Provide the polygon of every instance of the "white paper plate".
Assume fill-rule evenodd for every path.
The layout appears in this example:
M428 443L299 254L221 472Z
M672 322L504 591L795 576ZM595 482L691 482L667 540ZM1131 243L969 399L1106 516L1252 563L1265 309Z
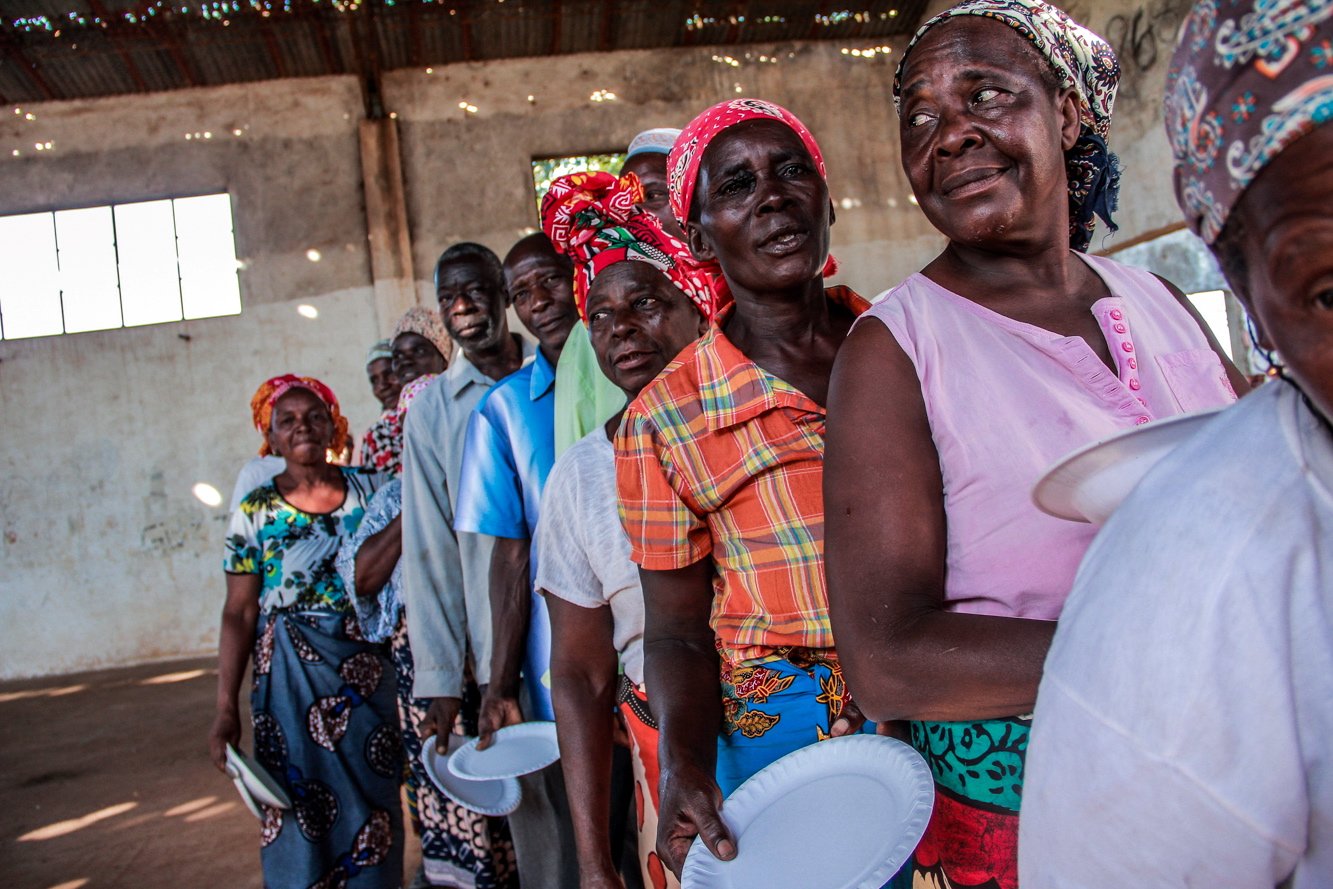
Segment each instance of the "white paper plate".
M1168 453L1192 435L1218 411L1214 409L1167 418L1127 430L1071 452L1051 466L1033 487L1032 498L1038 508L1050 515L1067 520L1099 524L1104 523L1147 473Z
M911 855L925 830L933 808L934 784L927 764L912 747L895 739L871 735L854 735L818 742L783 757L752 776L725 800L721 814L737 842L737 858L720 862L696 837L682 869L682 889L880 889Z
M506 816L517 808L522 798L520 785L515 778L488 780L473 780L461 778L451 772L448 767L448 761L456 751L466 744L468 739L460 735L451 735L448 744L448 754L442 756L436 752L436 736L432 735L423 742L421 761L432 782L443 794L456 803L480 814L492 816Z
M264 768L231 745L228 744L226 758L227 771L238 784L238 789L242 784L248 792L247 804L256 803L282 809L291 809L291 802L284 790Z
M512 778L540 770L560 758L555 723L548 721L533 721L502 728L494 734L493 744L482 752L477 749L478 739L473 739L448 757L448 768L457 777L472 780L482 780Z
M246 808L258 819L262 822L264 819L264 815L262 811L247 788L242 778L235 776L232 780Z

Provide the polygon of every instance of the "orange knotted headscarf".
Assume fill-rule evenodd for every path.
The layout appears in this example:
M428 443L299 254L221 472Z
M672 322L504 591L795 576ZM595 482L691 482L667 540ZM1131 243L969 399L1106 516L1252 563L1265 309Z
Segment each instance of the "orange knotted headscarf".
M271 454L268 438L273 408L279 398L294 388L306 389L318 397L328 408L334 425L334 438L329 449L336 453L343 451L349 441L348 422L341 413L338 401L331 389L316 378L285 374L270 379L261 384L251 399L252 419L256 429L264 436L259 452L262 457Z

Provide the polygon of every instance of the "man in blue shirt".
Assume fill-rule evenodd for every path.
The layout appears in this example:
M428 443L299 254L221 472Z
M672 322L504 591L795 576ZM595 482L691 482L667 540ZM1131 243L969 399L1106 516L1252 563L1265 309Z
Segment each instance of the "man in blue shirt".
M549 625L544 601L534 592L535 556L531 549L544 482L554 462L554 385L556 361L578 316L572 291L572 265L540 232L518 241L502 263L507 292L521 321L540 343L534 360L494 385L471 415L464 448L454 529L494 537L489 580L492 625L490 681L484 694L478 726L483 745L489 745L494 730L524 721L519 702L521 673L524 677L532 718L553 720L548 681L550 642ZM556 809L561 862L552 887L578 886L578 870L558 762L539 774Z

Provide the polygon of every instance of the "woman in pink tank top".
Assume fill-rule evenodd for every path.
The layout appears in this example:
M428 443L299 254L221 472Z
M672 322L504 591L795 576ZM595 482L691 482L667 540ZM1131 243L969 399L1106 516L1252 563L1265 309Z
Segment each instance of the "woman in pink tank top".
M917 885L1017 887L1017 823L1028 729L1045 655L1079 561L1096 529L1043 516L1028 494L1044 467L1076 447L1134 425L1231 401L1245 381L1220 352L1178 290L1149 274L1085 254L1096 212L1108 223L1120 170L1105 144L1119 68L1110 46L1041 0L968 0L928 22L909 45L895 80L904 168L926 217L950 242L934 261L891 291L857 324L837 358L830 396L825 478L826 562L832 624L851 688L869 719L908 721L912 741L932 768L937 787L935 813L912 862Z

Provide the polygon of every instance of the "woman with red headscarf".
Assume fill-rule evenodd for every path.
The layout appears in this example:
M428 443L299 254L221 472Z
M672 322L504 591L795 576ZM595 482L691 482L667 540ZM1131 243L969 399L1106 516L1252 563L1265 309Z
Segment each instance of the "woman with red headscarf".
M381 477L372 471L330 465L328 450L347 439L347 423L331 390L315 378L284 375L263 383L252 400L253 421L265 438L260 452L285 458L285 470L244 497L233 514L226 542L227 595L220 634L217 714L210 735L210 753L216 766L225 771L227 747L240 743L239 688L253 648L254 680L251 701L255 757L293 801L291 809L262 808L261 859L265 886L339 885L353 889L397 889L402 883L402 833L399 785L401 766L393 671L383 646L366 642L357 628L351 603L333 564L342 538L355 531Z
M613 710L619 697L633 752L639 834L638 855L646 887L659 889L668 885L668 877L655 852L658 794L657 731L648 709L643 676L644 601L636 567L630 559L630 544L617 516L614 450L610 440L620 423L624 408L560 455L547 480L536 537L540 558L535 584L546 598L552 631L552 690L565 779L577 841L581 889L623 889L624 882L616 870L607 814L612 811ZM705 330L714 308L711 279L694 266L686 245L666 233L654 216L636 208L643 203L641 183L632 172L621 180L608 173L580 173L558 179L543 200L543 227L557 249L574 259L574 297L602 373L631 400Z
M835 270L828 248L834 213L820 149L807 128L788 111L765 101L738 98L710 108L685 127L668 158L670 202L700 269L711 277L722 307L705 335L680 355L629 407L616 440L618 490L632 558L640 566L646 605L645 678L661 733L661 802L657 850L677 874L696 833L719 858L733 858L736 846L719 818L720 800L752 774L788 752L859 727L863 721L847 694L829 625L823 570L822 456L826 398L833 359L853 322L869 305L845 287L826 289L824 278Z

